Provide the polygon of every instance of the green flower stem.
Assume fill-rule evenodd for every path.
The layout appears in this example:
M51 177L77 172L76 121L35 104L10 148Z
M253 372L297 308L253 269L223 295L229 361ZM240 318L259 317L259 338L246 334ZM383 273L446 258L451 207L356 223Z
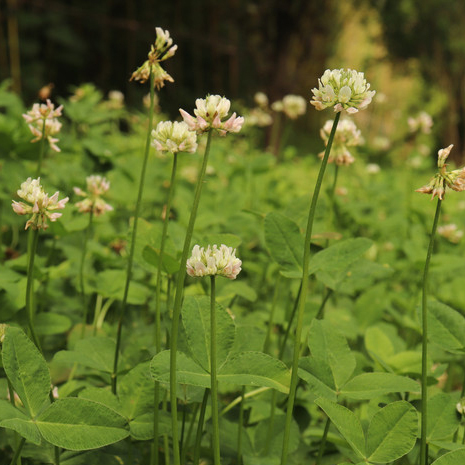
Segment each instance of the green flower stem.
M200 171L189 221L187 228L180 265L180 268L177 276L175 296L173 311L171 334L170 357L170 396L172 423L173 457L174 465L180 465L179 443L179 439L177 419L177 388L176 384L177 380L176 371L176 356L180 314L181 310L183 290L186 272L185 271L187 261L196 217L202 189L209 155L212 132L208 131L207 142L202 164Z
M82 252L79 272L80 286L81 297L83 305L83 325L81 333L81 337L84 337L86 328L88 313L88 308L85 294L84 275L84 267L87 250L87 245L91 232L92 228L93 216L93 205L89 215L89 220L88 225L85 232Z
M35 314L34 309L34 291L33 286L34 276L33 278L34 260L38 242L39 230L37 229L31 229L29 233L28 242L28 252L27 275L26 300L26 309L28 317L28 322L32 340L40 351L41 351L40 343L34 328L34 318Z
M191 440L191 438L194 427L195 422L200 406L200 404L196 403L194 409L186 437L185 443L183 448L182 449L181 457L181 461L184 465L186 462L187 451Z
M46 123L46 119L43 120L42 133L42 137L40 141L39 157L36 175L37 178L41 176L42 164L44 156L45 150L45 139L46 141L45 135Z
M26 440L25 438L21 438L21 440L18 446L15 451L13 458L11 462L11 465L20 465L20 461L17 460L20 459L21 451L24 445Z
M277 392L278 391L274 390L272 392L270 404L270 416L267 433L265 447L265 456L268 456L271 447L271 443L274 427L274 422L276 407L276 398Z
M170 465L170 455L169 438L168 434L164 434L163 437L164 452L165 452L164 456L165 460L165 465ZM163 401L162 406L163 411L167 411L167 400L168 394L166 391L164 397Z
M194 450L194 454L193 465L199 465L200 455L201 442L203 430L203 426L205 417L206 407L208 399L209 393L209 389L205 389L205 390L201 406L198 424L195 443Z
M244 427L243 422L244 424L244 416L245 390L245 386L242 386L241 397L239 416L238 427L237 453L236 465L240 465L242 462L242 431Z
M177 164L177 153L173 153L173 160L171 176L167 202L166 207L159 253L159 259L156 282L155 320L155 341L156 353L161 352L161 312L160 308L161 294L161 281L163 257L169 221L171 210L171 206L176 178ZM154 396L154 433L153 446L151 450L151 465L158 465L158 446L159 430L158 426L159 420L159 411L158 407L160 402L160 387L159 382L155 381Z
M112 393L116 395L117 389L117 374L119 353L121 342L122 325L126 310L130 281L131 281L133 261L137 232L138 220L140 213L148 157L150 150L151 133L153 124L154 102L154 75L151 71L150 76L150 103L148 129L147 133L144 156L140 175L138 195L136 205L132 233L130 250L127 265L126 279L121 310L118 324L114 360L113 371L111 375Z
M241 395L237 397L225 407L223 409L220 413L221 416L225 415L228 412L242 401L242 395ZM262 387L248 392L244 395L244 399L252 398L253 397L267 391L271 389L272 388L266 387Z
M285 349L288 338L290 333L290 329L292 326L296 313L302 289L302 284L300 284L298 292L295 300L290 319L286 328L285 334L279 351L278 358L281 360L284 354Z
M217 353L216 330L216 319L215 296L215 275L211 275L211 280L210 316L210 328L211 344L210 352L211 389L212 424L213 432L213 445L212 443L214 461L214 465L220 465L220 453L219 430L218 402L217 381Z
M330 206L328 218L328 224L330 228L333 226L333 220L335 217L335 193L337 182L339 169L339 165L335 164L334 165L334 175L333 182L329 191L329 200ZM328 241L329 243L329 238Z
M316 319L320 319L320 320L324 318L324 313L326 304L330 297L334 291L332 289L328 288L326 288L326 292L319 309L317 315L316 314Z
M321 163L320 169L314 191L309 212L304 245L302 281L301 290L298 306L297 315L297 323L295 337L291 376L290 390L288 399L281 460L281 465L286 465L288 455L289 439L298 379L298 364L305 306L308 290L308 274L310 258L310 248L313 225L317 202L334 137L340 117L340 111L336 114L323 159Z
M434 240L439 219L442 201L438 197L437 205L430 238L424 270L422 288L422 363L421 386L421 399L422 403L421 428L420 459L420 465L427 465L428 449L426 441L427 429L427 373L428 369L427 356L427 343L428 331L427 320L427 291L429 266L433 250Z
M263 353L268 353L271 338L271 334L273 326L274 315L275 313L278 295L278 292L281 281L281 275L282 274L278 273L276 280L271 308L268 324L266 336L263 348Z
M319 465L325 449L327 438L328 433L331 422L330 418L328 417L326 421L324 430L323 435L321 440L315 465Z

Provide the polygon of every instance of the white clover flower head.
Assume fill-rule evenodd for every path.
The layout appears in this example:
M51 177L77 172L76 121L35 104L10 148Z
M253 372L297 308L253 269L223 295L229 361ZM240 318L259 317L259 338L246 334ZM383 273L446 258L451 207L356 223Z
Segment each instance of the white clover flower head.
M45 193L43 188L40 183L40 178L35 179L29 178L21 184L21 188L17 192L18 196L29 203L12 201L12 207L16 214L22 215L31 214L32 216L26 223L25 230L30 226L34 229L48 229L47 219L54 222L63 214L54 211L64 209L69 199L68 197L58 201L59 192L58 191L50 197Z
M449 241L450 242L455 244L459 243L462 238L464 234L464 232L463 231L458 229L457 225L453 223L449 224L445 225L439 226L437 230L439 235L443 237Z
M195 118L182 109L179 110L185 122L190 130L194 130L199 134L214 129L218 131L220 135L224 136L229 132L236 133L240 131L244 122L244 117L237 117L235 112L225 122L224 120L228 115L230 107L230 101L224 97L217 95L209 95L204 99L196 99L196 109L194 109Z
M213 276L217 275L226 277L230 279L235 279L241 270L242 261L235 256L236 250L223 244L219 247L216 244L212 246L209 245L206 250L198 245L194 245L191 256L187 261L186 266L187 272L190 276L194 277Z
M105 194L110 189L110 183L106 178L99 175L91 175L86 178L87 192L84 191L78 187L74 187L73 189L76 195L85 198L83 200L75 204L79 212L84 213L88 213L92 212L94 216L100 216L108 211L112 211L113 207L104 201L101 196Z
M282 101L283 109L284 114L291 119L296 119L301 115L305 114L307 105L305 100L302 96L289 94L284 97Z
M465 398L461 398L459 402L456 405L456 409L459 414L464 415L465 413Z
M428 184L416 190L416 191L421 193L432 194L432 200L436 195L442 201L447 187L453 190L460 192L465 190L465 167L455 170L447 171L447 166L445 162L449 155L453 146L452 144L447 147L438 151L438 171Z
M369 174L376 174L380 172L381 170L380 166L379 165L374 163L371 163L366 165L366 172Z
M187 152L194 153L197 149L197 135L195 131L189 129L189 126L184 121L178 122L165 121L165 122L158 122L156 129L152 130L151 136L152 138L152 145L160 152L172 152L170 153Z
M155 43L151 45L151 49L148 54L148 58L131 76L130 81L135 80L144 83L149 80L151 72L154 78L154 87L158 89L162 88L167 80L169 82L174 82L174 79L161 67L160 62L165 60L173 56L177 49L177 45L172 45L174 41L170 37L169 32L159 27L156 27L156 38Z
M256 92L254 96L254 100L256 104L260 107L264 108L268 107L269 101L268 96L263 92Z
M60 150L56 144L59 139L52 137L60 131L62 124L58 121L57 117L62 115L62 106L55 108L49 99L47 99L45 104L34 104L31 110L21 116L25 119L31 132L35 137L31 140L31 144L39 141L44 138L47 139L52 150L59 152Z
M422 111L415 117L409 117L407 121L409 128L410 132L414 133L415 132L420 132L426 134L431 133L431 129L433 125L433 121L431 116L426 112Z
M318 110L324 110L325 108L334 107L334 112L346 111L349 115L366 108L370 103L376 92L369 90L371 84L367 83L363 73L348 69L341 69L331 70L327 69L319 80L319 87L312 89L313 94L313 98L310 103Z
M252 126L264 127L269 126L273 123L273 119L270 113L261 107L257 107L252 109L248 115L246 121L247 125Z
M338 165L348 165L354 162L355 160L348 148L362 145L364 141L360 131L352 120L348 118L344 118L338 124L334 138L331 152L327 163L335 163ZM327 147L334 120L328 120L320 131L320 135ZM320 159L324 157L324 151L319 154Z

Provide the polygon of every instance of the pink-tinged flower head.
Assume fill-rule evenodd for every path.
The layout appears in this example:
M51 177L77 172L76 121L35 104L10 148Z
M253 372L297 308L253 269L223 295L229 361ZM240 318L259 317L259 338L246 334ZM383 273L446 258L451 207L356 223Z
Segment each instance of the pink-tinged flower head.
M334 138L331 152L327 163L334 163L338 165L348 165L354 162L355 160L350 151L349 148L362 145L364 141L360 132L353 121L347 118L343 118L338 124ZM333 120L328 120L320 131L320 135L326 145L328 144L329 138L333 124ZM324 151L319 154L320 159L324 157Z
M236 133L240 131L244 122L244 117L236 117L236 112L226 119L230 109L230 101L224 97L217 95L209 95L204 99L196 99L195 118L181 108L180 111L181 115L190 130L195 130L198 134L209 131L211 129L215 129L223 136L229 132Z
M453 146L452 144L447 147L438 151L438 171L435 176L433 176L428 184L416 190L418 192L428 194L432 194L432 200L436 196L441 200L443 200L447 187L458 192L465 190L465 167L455 170L447 171L447 164L445 163Z
M110 184L107 179L99 175L91 175L86 178L87 192L84 191L78 187L74 187L75 194L85 198L81 201L76 203L76 206L81 213L88 213L92 212L95 216L99 216L108 211L112 211L113 207L105 202L101 197L103 195L109 190Z
M353 114L365 108L370 104L375 92L369 90L371 84L367 83L363 73L348 69L341 69L331 70L327 69L319 80L319 87L312 89L313 94L313 98L310 103L318 110L324 110L325 108L334 107L335 112L345 111L349 114Z
M198 245L194 246L191 257L187 261L186 268L189 275L193 277L213 276L217 275L226 277L230 279L235 279L241 270L242 261L235 256L236 250L223 244L219 248L215 245L211 246L209 245L206 250Z
M58 200L59 192L55 192L50 198L46 193L40 183L40 178L36 179L28 178L25 182L21 184L21 188L17 192L18 196L29 203L12 201L12 207L16 214L23 215L30 214L33 216L26 222L25 230L30 226L34 229L48 229L47 219L54 222L63 214L55 211L64 209L69 197Z
M136 80L144 83L149 80L151 72L154 78L154 85L158 90L164 86L165 81L174 82L173 78L164 70L159 63L173 56L177 49L177 45L173 45L173 40L170 36L169 32L159 27L156 27L156 38L155 43L151 45L151 49L148 54L148 58L131 76L130 80Z
M158 123L156 129L152 130L152 145L160 152L169 152L173 153L182 152L187 152L194 153L197 149L197 136L195 131L189 129L188 123L183 122L175 122L167 121Z
M60 150L56 144L59 139L52 137L60 131L62 125L56 117L61 116L63 107L61 105L56 109L49 99L47 99L46 104L34 104L31 110L21 116L25 119L31 132L35 137L31 142L37 142L44 138L47 139L52 150L59 152Z

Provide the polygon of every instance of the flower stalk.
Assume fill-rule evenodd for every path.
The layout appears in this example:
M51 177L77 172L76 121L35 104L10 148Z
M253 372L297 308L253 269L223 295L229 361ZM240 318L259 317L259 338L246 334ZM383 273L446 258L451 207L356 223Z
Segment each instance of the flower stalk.
M27 274L26 297L26 310L28 317L28 324L32 339L36 346L41 351L40 343L37 335L35 331L34 320L35 313L34 308L34 289L33 282L34 278L33 276L35 255L37 247L39 229L33 229L29 232L28 243L28 251Z
M427 340L428 336L427 313L427 297L428 275L430 262L433 250L434 242L442 204L441 198L438 198L427 254L423 275L422 290L422 362L421 385L421 402L422 407L421 422L420 462L420 465L427 465L428 449L426 441L427 431L427 373L428 369L427 354Z
M126 280L125 284L122 304L118 324L114 360L113 371L111 375L111 379L112 393L116 395L117 389L117 376L119 353L121 342L122 327L123 321L127 307L127 302L129 289L132 273L133 260L135 248L135 243L137 235L138 220L140 213L146 170L150 148L151 134L153 122L154 106L154 75L150 71L150 97L149 120L147 135L143 160L139 182L139 186L134 217L131 239L131 245L127 265Z
M184 242L183 250L180 263L180 269L177 276L174 301L171 334L170 357L170 396L172 423L173 457L174 465L180 465L179 443L179 439L177 418L176 359L177 344L179 327L179 322L182 300L182 296L185 278L184 270L186 265L192 237L204 179L210 150L212 132L208 131L207 142L195 192L193 204Z
M310 207L308 218L304 247L301 289L297 312L297 323L295 335L293 358L291 372L291 381L289 395L288 399L281 460L281 465L285 465L287 462L290 432L294 404L295 400L298 377L298 364L302 333L304 311L308 290L308 274L310 258L310 247L313 225L317 203L331 148L332 144L340 117L340 112L337 112L326 148L324 157L321 164Z

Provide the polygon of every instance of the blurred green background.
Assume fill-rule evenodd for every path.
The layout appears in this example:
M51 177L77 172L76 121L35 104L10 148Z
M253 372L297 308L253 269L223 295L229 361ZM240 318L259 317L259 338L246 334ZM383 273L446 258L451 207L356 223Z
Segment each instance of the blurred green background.
M179 48L175 58L166 62L166 68L176 81L160 91L160 102L165 112L174 117L179 107L190 108L194 99L210 93L218 93L251 106L254 92L264 91L272 102L289 93L300 94L309 100L318 78L326 68L350 67L364 72L378 94L379 109L362 118L370 118L370 131L377 137L392 139L404 127L407 116L427 111L434 119L434 152L440 147L453 143L455 161L462 161L465 151L465 3L461 0L264 0L260 1L232 0L173 0L168 2L143 0L0 0L0 79L12 78L12 89L21 94L27 105L37 100L39 89L53 83L52 99L69 96L74 87L90 81L105 92L115 89L123 91L128 105L139 108L147 87L127 81L131 74L144 60L155 37L154 26L160 26L168 30ZM319 129L323 116L311 110L298 124L301 130Z

